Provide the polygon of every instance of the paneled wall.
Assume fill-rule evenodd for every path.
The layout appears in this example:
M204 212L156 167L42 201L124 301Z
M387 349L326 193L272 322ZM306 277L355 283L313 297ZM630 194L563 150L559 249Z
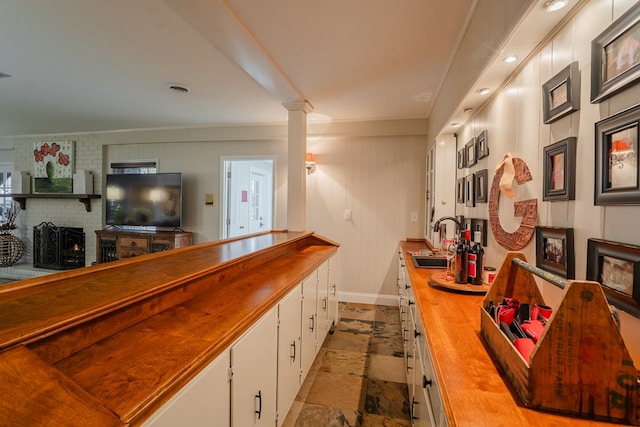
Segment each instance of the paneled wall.
M511 153L526 162L533 176L533 181L516 188L516 200L539 199L537 225L574 227L576 277L583 280L586 276L587 238L598 238L640 246L640 228L634 225L640 212L640 206L594 206L595 137L594 124L599 121L638 103L640 99L640 84L599 104L590 104L591 55L590 42L636 1L623 0L598 0L589 2L563 29L528 62L524 68L481 109L459 133L457 149L461 149L468 140L487 129L490 155L471 168L458 170L459 177L487 168L491 182L492 172L505 153ZM569 137L577 137L576 201L543 202L543 147ZM579 62L581 109L548 125L543 124L541 85L575 60ZM636 360L640 361L640 320L622 313L623 335ZM513 216L513 202L505 197L500 197L500 219L506 231L515 231L520 221ZM489 241L486 252L489 265L499 266L506 252L489 233ZM488 218L487 203L471 208L457 203L457 213L467 217ZM555 286L540 282L545 299L553 304L559 300L562 291ZM523 250L528 260L535 264L535 238Z
M307 149L315 154L318 170L307 178L307 223L309 228L341 244L339 261L341 300L369 302L389 302L396 291L397 247L399 241L408 237L423 238L425 191L426 121L415 121L341 124L328 129L311 126ZM348 210L351 216L349 220L344 216ZM414 223L411 218L412 213L418 219Z

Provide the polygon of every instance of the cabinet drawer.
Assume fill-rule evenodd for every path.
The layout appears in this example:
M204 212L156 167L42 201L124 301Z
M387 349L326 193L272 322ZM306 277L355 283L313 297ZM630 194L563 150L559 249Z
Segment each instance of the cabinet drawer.
M124 249L125 248L135 249L136 248L140 248L145 250L148 249L148 239L136 238L121 238L120 241L120 247Z

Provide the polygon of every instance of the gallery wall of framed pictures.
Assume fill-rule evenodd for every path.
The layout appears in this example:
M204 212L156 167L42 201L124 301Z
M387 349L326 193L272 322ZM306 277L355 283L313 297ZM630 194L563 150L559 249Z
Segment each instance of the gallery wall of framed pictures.
M462 147L457 151L457 169L472 169L467 175L458 178L456 199L458 204L462 204L467 207L474 207L478 204L488 203L488 197L487 193L488 185L488 169L483 169L476 171L474 169L479 166L477 162L489 155L489 150L487 136L487 131L483 130L479 135L473 137Z
M633 225L640 214L640 42L640 1L633 4L604 0L598 7L586 6L550 41L542 48L535 60L528 64L481 109L475 112L469 124L459 131L457 163L458 195L455 211L481 217L488 195L483 186L492 176L502 154L510 152L532 164L533 183L520 190L521 194L541 200L536 221L536 244L522 248L528 259L534 259L537 267L567 280L587 278L601 283L610 303L635 317L640 318L640 269L636 274L636 246L640 248L640 228ZM490 241L486 252L491 264L498 264L505 251ZM600 22L600 28L584 26L584 22ZM621 277L618 270L633 271ZM508 207L500 215L511 215ZM515 93L526 100L515 100ZM601 17L604 10L610 18Z

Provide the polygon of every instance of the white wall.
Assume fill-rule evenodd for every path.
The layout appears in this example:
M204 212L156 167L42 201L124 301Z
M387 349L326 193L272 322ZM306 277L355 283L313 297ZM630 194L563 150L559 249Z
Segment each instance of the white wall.
M533 176L533 181L517 188L517 199L538 198L538 225L575 228L575 271L577 280L586 277L587 238L598 238L640 246L640 228L634 225L640 212L640 206L594 206L594 126L596 122L636 104L640 98L640 84L599 104L590 104L591 53L590 42L636 1L625 0L598 0L590 2L530 60L522 70L483 107L459 133L458 149L483 130L487 130L490 155L471 168L457 171L460 177L487 167L491 173L505 153L510 152L526 162ZM571 136L577 137L576 201L542 202L543 171L543 147ZM549 125L543 124L541 85L573 61L579 61L581 100L580 110ZM622 332L636 362L640 362L640 320L622 312ZM506 231L514 231L520 223L513 216L513 202L505 197L500 197L500 219ZM490 234L486 251L488 264L499 267L506 252ZM488 218L488 204L481 204L471 209L458 203L456 212L467 217ZM553 305L560 301L561 289L539 280L545 300ZM535 238L523 250L530 263L535 263Z
M424 166L427 142L427 120L391 120L383 121L309 125L308 150L314 153L318 164L316 173L307 177L307 227L341 244L340 255L340 279L343 300L382 301L396 293L396 254L398 242L408 237L420 238L424 237ZM161 172L182 171L185 184L183 229L194 232L195 243L219 239L220 203L220 156L269 155L275 158L275 229L286 229L287 178L287 149L286 126L248 126L244 127L134 131L46 136L30 136L0 139L0 144L15 145L16 170L32 170L33 144L49 140L75 140L76 168L90 170L95 174L94 188L97 194L104 194L103 177L112 162L131 160L156 160ZM88 214L77 200L27 199L27 210L20 215L20 234L29 249L32 243L32 227L45 220L60 226L83 227L86 235L87 263L95 260L95 231L103 228L103 199L91 201L92 211ZM204 193L216 193L217 204L213 207L204 205ZM348 222L343 219L345 210L352 210L352 219ZM411 222L411 212L417 213L418 222Z
M396 295L397 251L399 241L408 237L423 238L425 218L424 164L426 153L426 120L393 121L310 126L307 150L314 153L318 170L307 178L307 228L340 243L339 266L340 300L368 302L388 302ZM345 210L351 210L351 220L344 220ZM418 216L418 222L411 222L412 211Z
M276 167L275 183L276 187L274 229L286 229L286 126L245 126L247 127L208 128L110 132L87 134L46 135L0 138L0 144L15 147L13 151L16 171L33 171L33 145L46 141L75 141L75 170L90 170L94 176L94 193L104 195L103 182L104 174L108 173L110 162L132 160L156 160L160 172L182 172L185 191L183 197L184 214L183 229L194 232L194 243L220 239L220 158L224 156L265 155L274 156ZM31 263L32 237L32 228L45 220L59 226L83 227L85 233L86 263L95 262L95 231L103 228L104 199L91 200L91 212L86 212L83 205L75 199L27 199L25 211L20 213L18 235L24 240L28 252L21 262ZM205 193L215 193L217 202L215 206L205 205Z

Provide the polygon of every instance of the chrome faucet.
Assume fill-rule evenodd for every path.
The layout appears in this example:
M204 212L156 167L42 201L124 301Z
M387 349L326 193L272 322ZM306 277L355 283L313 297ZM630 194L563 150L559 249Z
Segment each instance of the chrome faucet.
M440 217L433 225L433 231L437 233L440 229L440 223L445 220L450 220L456 224L456 237L459 233L462 228L462 224L455 218L450 216Z

